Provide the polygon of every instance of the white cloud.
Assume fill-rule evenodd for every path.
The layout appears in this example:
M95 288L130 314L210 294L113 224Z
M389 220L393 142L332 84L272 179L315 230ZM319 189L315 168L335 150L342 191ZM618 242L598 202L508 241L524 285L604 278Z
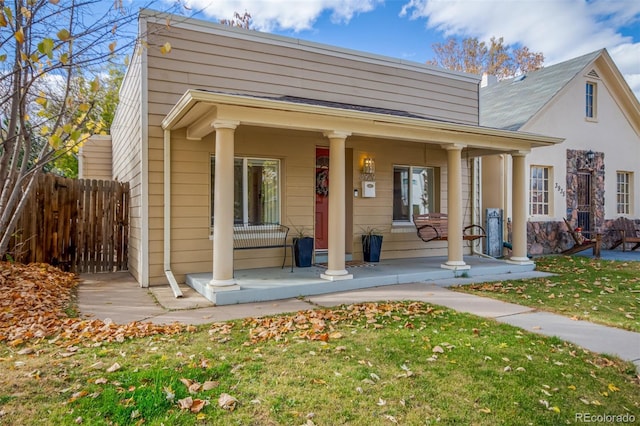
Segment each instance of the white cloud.
M633 92L635 93L637 98L640 100L640 43L626 43L614 47L609 50L610 55L623 74L625 79Z
M200 10L207 18L226 19L232 18L234 11L242 14L246 11L252 15L252 22L257 30L269 32L276 30L290 30L299 31L311 29L314 23L323 12L330 11L332 23L348 23L355 15L373 10L376 6L384 0L254 0L187 0L186 4L195 11Z
M447 1L427 0L411 0L402 8L402 15L413 19L426 18L428 28L442 32L445 37L451 36L474 37L487 41L493 36L503 37L506 44L521 44L545 55L545 64L550 65L603 48L608 49L617 65L636 94L640 99L640 42L634 43L631 37L623 36L618 29L627 25L637 24L640 20L640 2L629 0L596 0L588 2L581 0L548 1L530 0L451 0Z

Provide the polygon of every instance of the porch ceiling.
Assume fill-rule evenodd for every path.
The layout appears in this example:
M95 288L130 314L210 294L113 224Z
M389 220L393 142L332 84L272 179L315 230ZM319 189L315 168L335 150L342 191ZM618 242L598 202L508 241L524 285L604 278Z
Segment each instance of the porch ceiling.
M531 148L556 144L562 142L560 138L446 122L399 114L375 112L370 110L340 108L330 105L287 101L278 99L216 93L200 90L188 90L161 123L164 130L187 129L187 138L197 140L215 131L212 123L216 120L232 120L247 125L320 132L339 131L359 136L433 144L448 145L456 144L464 146L470 155L475 156L514 152L529 152Z

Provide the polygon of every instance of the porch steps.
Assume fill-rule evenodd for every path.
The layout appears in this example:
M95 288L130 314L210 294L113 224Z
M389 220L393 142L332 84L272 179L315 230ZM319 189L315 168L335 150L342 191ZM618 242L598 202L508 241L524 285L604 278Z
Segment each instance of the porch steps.
M215 304L222 305L268 301L300 297L406 283L442 281L450 285L472 281L490 281L516 279L518 274L529 273L534 270L535 265L513 265L501 260L473 257L466 257L465 262L472 268L458 271L440 268L447 258L439 257L384 260L378 263L367 263L347 268L353 279L337 281L327 281L320 278L325 269L316 265L306 268L295 268L293 272L286 268L265 268L235 271L236 286L231 290L215 289L208 285L213 273L196 273L187 275L186 284Z

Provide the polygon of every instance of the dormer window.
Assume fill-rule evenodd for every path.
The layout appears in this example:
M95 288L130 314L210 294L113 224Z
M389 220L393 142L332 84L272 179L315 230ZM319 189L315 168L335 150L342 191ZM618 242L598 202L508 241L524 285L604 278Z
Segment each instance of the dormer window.
M585 102L586 100L585 107L585 117L592 120L596 119L596 102L597 90L596 92L597 87L595 83L591 82L586 82Z

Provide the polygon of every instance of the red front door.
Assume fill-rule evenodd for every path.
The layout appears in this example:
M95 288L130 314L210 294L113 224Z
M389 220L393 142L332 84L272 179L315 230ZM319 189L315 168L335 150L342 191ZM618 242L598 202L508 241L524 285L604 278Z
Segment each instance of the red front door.
M315 225L315 246L316 250L328 250L328 229L329 199L328 195L329 187L329 148L323 147L316 147L315 200L315 210L316 214Z

